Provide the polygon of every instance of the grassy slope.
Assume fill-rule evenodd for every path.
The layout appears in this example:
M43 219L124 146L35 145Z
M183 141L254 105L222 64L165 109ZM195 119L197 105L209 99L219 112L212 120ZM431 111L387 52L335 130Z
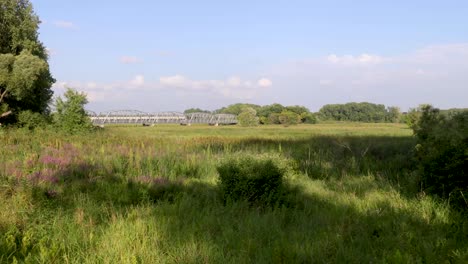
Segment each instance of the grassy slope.
M468 224L459 214L419 192L411 155L414 142L410 130L401 125L341 123L287 127L271 126L254 128L197 126L109 127L95 135L66 137L44 132L33 134L18 132L0 134L0 142L6 142L0 148L0 262L10 262L16 259L21 262L68 263L291 263L381 263L440 263L447 260L455 262L468 261ZM216 164L225 157L236 153L277 155L291 163L294 170L287 175L291 191L288 205L274 210L255 209L241 203L225 206L219 200L216 185Z

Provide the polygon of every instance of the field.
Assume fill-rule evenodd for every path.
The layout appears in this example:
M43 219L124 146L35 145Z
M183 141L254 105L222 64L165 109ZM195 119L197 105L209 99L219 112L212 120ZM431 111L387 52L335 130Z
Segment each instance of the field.
M0 263L20 262L33 263L445 263L466 263L468 259L468 221L459 213L421 191L412 156L415 145L411 130L404 125L392 124L331 123L288 127L264 126L255 128L163 125L152 127L115 126L87 135L67 136L49 131L30 132L18 130L0 131ZM288 165L289 169L286 178L289 191L285 204L272 208L258 208L242 202L226 204L220 199L216 166L225 159L236 155L268 155Z

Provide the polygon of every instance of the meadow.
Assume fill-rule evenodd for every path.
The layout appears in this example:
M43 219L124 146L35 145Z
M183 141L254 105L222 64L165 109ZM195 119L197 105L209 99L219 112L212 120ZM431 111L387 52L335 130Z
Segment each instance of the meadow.
M225 125L220 127L164 125L150 127L128 126L110 126L91 134L69 136L47 130L42 131L6 130L0 132L0 263L468 263L468 221L463 214L450 208L447 203L433 198L422 191L413 158L415 142L410 129L400 124L323 123L315 125L242 127ZM235 155L248 156L268 156L287 165L286 183L288 191L281 205L264 208L254 207L244 202L224 204L219 194L217 166L226 159Z

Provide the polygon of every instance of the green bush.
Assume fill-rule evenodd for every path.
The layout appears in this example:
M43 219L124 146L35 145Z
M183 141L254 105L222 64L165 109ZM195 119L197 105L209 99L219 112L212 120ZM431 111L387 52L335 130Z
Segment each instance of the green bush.
M413 127L416 136L418 140L418 144L416 148L416 153L419 164L419 170L422 176L424 187L428 192L450 200L451 204L464 208L468 208L468 175L467 171L468 165L468 112L463 112L456 114L450 118L444 115L437 109L430 106L423 106L419 121Z
M250 107L245 107L242 111L238 116L237 118L239 122L240 125L243 126L247 127L250 126L257 126L259 123L259 119L256 115L256 110Z
M58 97L55 104L56 108L56 112L54 115L54 121L56 126L61 130L67 133L74 134L84 132L88 132L93 130L93 126L91 121L87 115L84 107L88 102L86 95L75 90L67 87L67 90L64 94L64 99Z
M279 117L279 122L284 126L286 127L290 125L295 125L299 123L301 119L301 116L291 111L290 111L287 110L280 113L278 119Z
M21 127L31 130L38 128L44 127L46 126L48 122L47 118L43 115L39 113L30 111L31 110L26 110L28 111L23 111L19 113L18 118L18 125Z
M223 198L225 202L242 201L246 201L253 205L263 206L268 205L272 206L276 205L283 190L283 178L285 170L272 159L267 157L263 157L257 158L249 156L230 158L217 167L219 175L219 184Z
M307 124L316 124L318 121L316 115L312 113L308 112L302 112L300 116L301 122Z

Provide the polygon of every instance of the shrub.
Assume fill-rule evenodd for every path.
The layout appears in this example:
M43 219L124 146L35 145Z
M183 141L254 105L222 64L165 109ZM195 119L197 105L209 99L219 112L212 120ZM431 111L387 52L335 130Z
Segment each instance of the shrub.
M309 124L316 124L317 122L317 118L315 114L308 112L304 112L300 114L301 121L302 123Z
M413 127L416 136L418 140L416 151L417 158L419 162L419 170L422 176L424 186L427 191L443 198L450 198L451 204L468 208L468 176L467 172L468 164L468 112L464 112L456 114L451 118L442 115L439 110L430 106L424 106L421 110L421 115L419 120Z
M67 133L73 134L83 132L91 131L93 128L92 122L87 115L85 110L84 105L88 103L86 95L70 88L68 88L64 95L65 99L64 101L61 97L57 97L56 104L56 112L54 116L56 126L61 130Z
M46 126L48 122L47 118L43 115L39 113L30 111L31 110L26 110L28 111L23 111L19 113L18 118L18 124L19 126L27 129L32 130L36 128L44 127Z
M259 123L259 119L256 115L256 110L250 107L245 107L242 111L238 116L237 119L239 120L239 124L242 126L257 126Z
M249 156L233 158L227 160L217 167L219 175L219 184L223 198L225 202L242 201L246 201L254 205L264 206L267 205L273 206L277 203L283 188L283 177L286 169L280 167L272 158L256 158Z
M286 111L281 112L278 117L281 124L286 127L290 125L295 125L299 123L301 119L300 115L297 114L291 111L286 110Z

